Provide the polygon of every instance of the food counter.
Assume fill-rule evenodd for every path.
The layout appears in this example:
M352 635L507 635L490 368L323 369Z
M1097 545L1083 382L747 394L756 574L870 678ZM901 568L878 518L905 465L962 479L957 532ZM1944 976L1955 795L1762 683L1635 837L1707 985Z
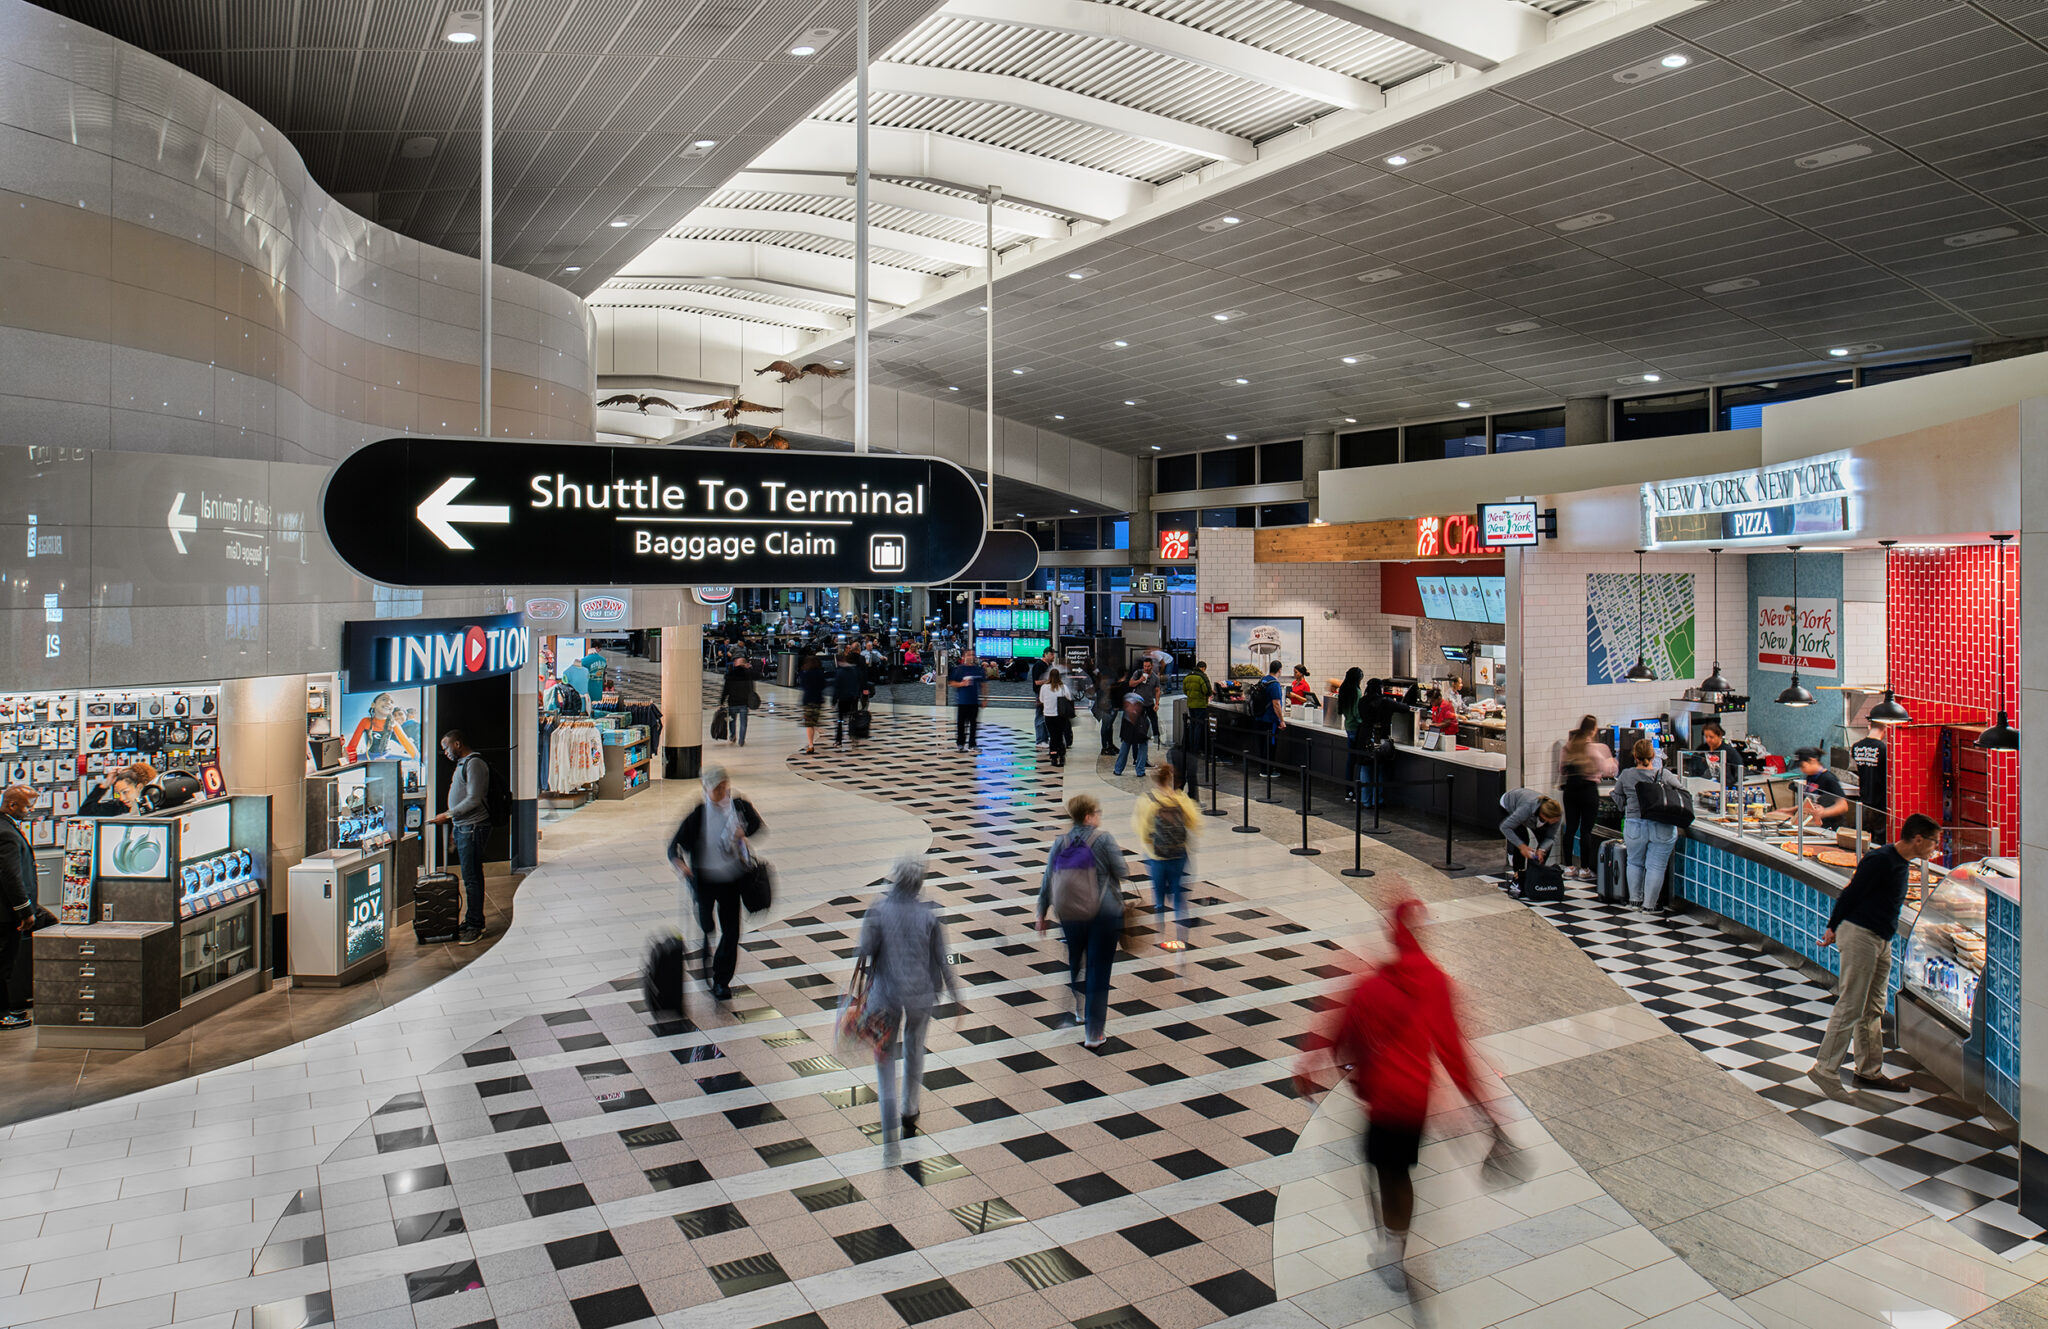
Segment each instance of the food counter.
M1895 1012L1897 1044L1964 1098L2017 1112L2018 1056L2019 899L2016 862L1988 860L1946 871L1934 865L1914 864L1889 977L1887 1003ZM1802 958L1818 969L1839 973L1839 952L1818 941L1835 903L1852 874L1855 855L1830 835L1810 836L1803 846L1786 827L1742 826L1702 813L1675 848L1670 870L1679 898ZM2009 876L1986 866L2009 866Z
M1384 795L1388 807L1406 807L1435 817L1443 814L1445 776L1452 777L1451 804L1454 820L1466 828L1490 833L1497 830L1501 817L1500 802L1505 792L1506 753L1461 748L1433 750L1396 742L1392 756L1383 763ZM1280 769L1275 778L1284 778L1285 769L1306 764L1313 775L1325 778L1313 795L1315 800L1334 799L1340 794L1335 782L1351 778L1349 768L1364 758L1350 751L1350 738L1342 727L1323 722L1311 708L1289 708L1287 727L1281 731L1274 758ZM1248 748L1258 754L1264 733L1252 725L1245 703L1218 699L1211 705L1221 755ZM1264 770L1254 762L1254 781L1262 780Z

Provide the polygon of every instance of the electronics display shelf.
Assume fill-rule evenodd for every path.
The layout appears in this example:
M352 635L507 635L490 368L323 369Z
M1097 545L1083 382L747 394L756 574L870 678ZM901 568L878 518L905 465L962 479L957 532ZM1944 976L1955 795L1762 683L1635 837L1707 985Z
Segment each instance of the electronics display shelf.
M196 767L217 759L217 687L90 692L45 691L0 693L0 783L31 786L38 796L23 827L33 848L45 848L68 844L66 828L93 784L106 772L143 759L161 771Z

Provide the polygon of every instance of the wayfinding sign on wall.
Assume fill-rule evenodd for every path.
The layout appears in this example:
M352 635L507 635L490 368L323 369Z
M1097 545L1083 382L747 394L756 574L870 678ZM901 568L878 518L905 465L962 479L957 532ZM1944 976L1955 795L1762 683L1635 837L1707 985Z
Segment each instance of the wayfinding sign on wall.
M414 438L385 439L355 453L334 468L321 503L328 539L344 561L366 578L395 585L717 583L736 586L930 584L951 580L972 563L982 542L984 519L980 490L967 471L944 459L888 455Z

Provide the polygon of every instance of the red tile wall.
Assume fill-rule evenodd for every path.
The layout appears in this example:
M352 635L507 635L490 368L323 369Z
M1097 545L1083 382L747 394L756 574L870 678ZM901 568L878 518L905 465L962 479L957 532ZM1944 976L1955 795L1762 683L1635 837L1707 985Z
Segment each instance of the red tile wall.
M1890 808L1895 828L1900 817L1918 811L1940 820L1942 779L1938 745L1941 724L1985 724L1999 708L1996 662L2003 656L2003 704L2018 725L2019 562L2017 546L2004 549L2004 619L2002 640L1998 631L1997 549L1989 544L1949 549L1891 551L1887 566L1888 683L1915 718L1911 725L1894 727L1891 736ZM2016 853L2018 843L2018 754L1991 756L1991 805L2003 853Z

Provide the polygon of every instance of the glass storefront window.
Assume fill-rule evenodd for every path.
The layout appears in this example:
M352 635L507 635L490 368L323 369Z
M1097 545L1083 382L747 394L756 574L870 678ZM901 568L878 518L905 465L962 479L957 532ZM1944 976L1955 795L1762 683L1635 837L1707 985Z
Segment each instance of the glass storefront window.
M1701 390L1615 401L1613 437L1617 440L1644 439L1708 432L1711 425L1707 391Z
M1718 391L1718 428L1725 430L1760 427L1764 406L1851 390L1854 385L1854 374L1846 365L1841 371L1768 381L1760 383L1722 387Z
M1399 430L1390 428L1343 434L1339 440L1339 467L1346 468L1395 464L1400 461Z
M1051 551L1057 549L1057 523L1049 521L1031 521L1024 523L1023 529L1032 536L1038 548L1043 551Z
M1859 374L1860 386L1871 386L1882 383L1897 381L1969 366L1973 361L1966 355L1929 360L1864 368Z
M1099 526L1097 518L1080 518L1059 522L1059 549L1064 550L1084 551L1097 549Z
M1102 541L1101 548L1108 549L1126 550L1130 548L1130 517L1103 518L1102 523Z
M1310 506L1306 501L1293 503L1261 505L1258 515L1258 524L1261 528L1307 524L1311 521Z
M1162 531L1175 530L1192 531L1198 527L1198 513L1194 510L1179 510L1168 512L1161 512L1156 514L1157 529Z
M1495 452L1502 453L1563 447L1565 443L1565 408L1550 409L1495 416L1493 420Z
M1258 449L1259 483L1265 484L1295 482L1303 479L1303 442L1298 440L1260 445Z
M1200 510L1199 526L1204 528L1221 527L1250 527L1255 525L1257 509L1253 506L1205 508Z
M1191 453L1159 458L1155 467L1155 492L1164 493L1196 490L1199 486L1197 455Z
M1201 453L1201 488L1208 489L1244 486L1256 483L1255 470L1256 448L1240 447Z
M1410 461L1482 455L1487 452L1487 431L1484 417L1471 418L1408 426L1405 431L1407 445L1405 458Z

